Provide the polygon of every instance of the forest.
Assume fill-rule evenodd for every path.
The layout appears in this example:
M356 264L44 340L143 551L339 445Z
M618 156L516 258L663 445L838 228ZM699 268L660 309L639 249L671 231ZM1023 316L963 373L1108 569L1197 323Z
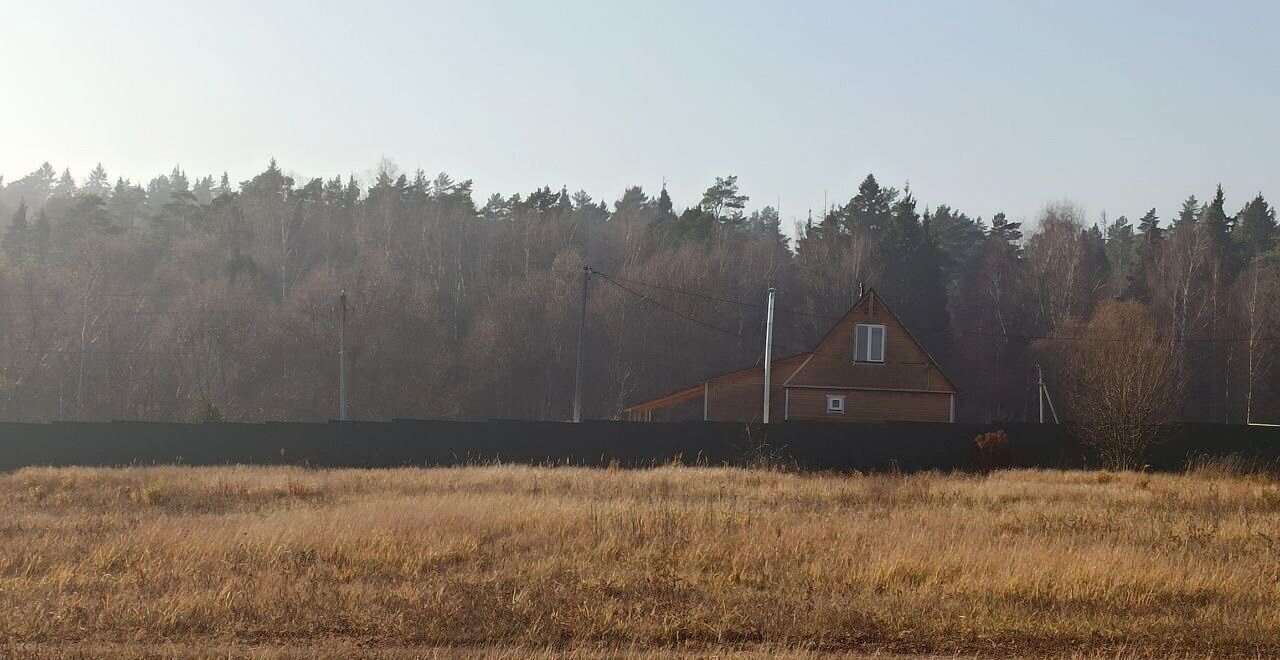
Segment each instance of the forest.
M944 204L923 208L910 186L890 187L868 174L851 197L786 228L773 206L753 208L735 176L714 179L701 198L677 204L666 191L629 187L614 201L550 187L476 200L471 181L405 171L386 159L369 175L293 180L274 161L248 181L188 176L180 167L145 183L110 177L102 164L80 178L47 164L0 186L0 420L324 420L338 417L339 294L346 290L348 406L352 418L567 419L571 413L583 267L589 265L584 417L614 419L627 404L762 360L766 289L778 289L774 355L807 351L853 302L861 284L875 287L958 386L957 419L978 422L1034 419L1037 414L1037 364L1066 419L1089 419L1102 401L1125 401L1167 421L1280 422L1280 386L1272 368L1280 334L1280 257L1275 210L1260 193L1229 203L1221 185L1192 195L1166 217L1153 209L1089 218L1074 202L1050 202L1035 218L975 217Z

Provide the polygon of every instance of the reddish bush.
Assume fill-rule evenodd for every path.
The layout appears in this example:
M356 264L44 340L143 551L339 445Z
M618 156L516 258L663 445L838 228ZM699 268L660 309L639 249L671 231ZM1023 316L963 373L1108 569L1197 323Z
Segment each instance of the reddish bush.
M998 430L992 432L984 433L977 436L974 441L975 466L984 473L997 469L1008 467L1010 462L1010 455L1008 438L1004 431Z

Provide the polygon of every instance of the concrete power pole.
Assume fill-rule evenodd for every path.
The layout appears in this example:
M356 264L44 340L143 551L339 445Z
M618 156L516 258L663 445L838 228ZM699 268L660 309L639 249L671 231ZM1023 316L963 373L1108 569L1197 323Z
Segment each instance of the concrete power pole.
M1045 394L1042 369L1039 364L1036 365L1037 377L1037 385L1039 401L1039 424L1045 424Z
M762 421L767 425L770 421L770 400L771 378L772 344L775 289L771 287L768 291L765 347L764 360L764 377L763 404Z
M347 420L346 368L345 349L345 335L347 300L346 289L342 289L340 296L339 355L339 418L342 422Z
M1036 363L1037 379L1037 383L1039 395L1039 423L1045 423L1045 404L1047 402L1055 424L1061 423L1059 419L1043 378L1043 371L1041 365Z
M573 423L580 423L582 410L581 402L582 396L582 381L584 357L584 343L586 331L587 307L589 278L592 270L589 266L583 266L583 274L581 296L581 304L576 353L575 378L573 401Z

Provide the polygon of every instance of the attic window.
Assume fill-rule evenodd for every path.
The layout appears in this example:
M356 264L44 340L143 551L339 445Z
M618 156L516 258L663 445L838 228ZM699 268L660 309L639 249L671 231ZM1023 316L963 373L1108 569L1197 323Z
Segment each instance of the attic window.
M826 412L829 414L844 414L846 397L842 395L827 395L826 400Z
M859 362L884 363L885 341L885 325L857 324L855 334L854 361Z

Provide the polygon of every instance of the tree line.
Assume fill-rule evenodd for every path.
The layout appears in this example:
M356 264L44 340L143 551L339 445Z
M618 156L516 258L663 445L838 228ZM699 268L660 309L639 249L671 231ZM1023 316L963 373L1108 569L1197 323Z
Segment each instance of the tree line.
M1203 202L1191 195L1171 218L1156 213L1089 219L1074 203L1051 203L1025 227L1000 213L982 219L946 205L923 209L911 188L886 187L869 174L846 203L812 214L787 233L775 207L753 209L734 175L716 179L696 202L679 210L666 191L629 187L612 202L560 187L476 200L471 181L404 171L385 160L366 183L350 176L294 181L273 161L254 178L233 184L226 175L189 178L180 167L141 186L97 167L80 179L47 163L11 183L0 178L0 218L5 218L0 279L0 419L177 419L312 420L337 416L338 292L348 292L348 404L354 418L422 417L564 419L570 415L582 266L602 272L589 283L585 416L614 418L626 404L761 360L766 288L779 289L774 355L810 349L857 297L860 284L874 286L957 384L959 420L1028 420L1036 415L1035 365L1041 364L1068 417L1102 416L1102 401L1152 400L1145 417L1226 422L1280 420L1280 386L1271 369L1280 335L1280 267L1275 210L1260 193L1232 208L1220 186ZM1161 378L1133 379L1150 370L1157 346Z

